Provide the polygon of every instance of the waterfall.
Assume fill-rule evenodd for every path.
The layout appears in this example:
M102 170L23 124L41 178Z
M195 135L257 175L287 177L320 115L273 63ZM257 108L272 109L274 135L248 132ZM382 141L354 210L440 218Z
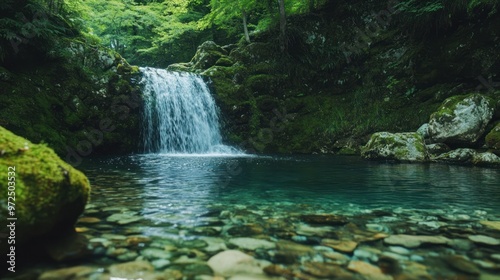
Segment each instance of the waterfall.
M143 75L142 81L145 104L143 116L143 127L142 131L143 151L147 153L192 154L233 154L238 152L236 149L223 145L219 125L218 110L206 84L200 76L189 73L170 72L165 70L147 67L140 69Z

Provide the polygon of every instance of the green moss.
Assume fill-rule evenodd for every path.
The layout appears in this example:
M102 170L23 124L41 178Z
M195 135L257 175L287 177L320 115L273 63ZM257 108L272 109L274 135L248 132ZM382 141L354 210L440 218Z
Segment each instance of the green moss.
M245 86L249 87L252 91L263 93L268 92L274 86L275 86L277 82L275 77L271 75L263 74L259 74L257 75L253 75L248 78L245 82Z
M235 63L229 57L225 56L222 57L216 61L215 65L218 66L222 66L229 67L233 65Z
M15 167L15 173L16 215L18 222L16 227L18 240L21 242L33 237L42 235L56 229L63 229L72 226L76 219L83 211L85 205L89 198L90 188L88 179L81 173L63 161L49 148L42 144L36 145L25 139L16 135L0 126L0 168L6 172L0 172L0 180L8 183L8 167ZM0 200L4 208L7 204L7 191L0 192ZM1 219L5 220L6 211L1 211Z
M496 125L487 135L485 139L488 147L496 150L500 150L500 122L496 124Z

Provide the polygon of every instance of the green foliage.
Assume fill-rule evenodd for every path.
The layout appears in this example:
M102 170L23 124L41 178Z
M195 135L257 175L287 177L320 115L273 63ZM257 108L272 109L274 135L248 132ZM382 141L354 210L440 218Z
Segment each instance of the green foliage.
M157 66L164 66L176 62L189 60L196 50L197 46L207 39L206 35L197 28L197 21L202 18L207 11L205 0L185 0L151 1L116 0L105 1L97 0L86 0L85 5L85 18L88 28L88 33L100 37L103 44L115 50L121 54L133 64Z
M44 54L53 46L58 37L63 36L72 36L78 33L79 26L77 18L79 17L77 0L58 1L26 0L21 1L5 0L0 5L0 63L11 63L18 58L31 59L30 54L37 53Z
M489 16L497 13L498 0L465 0L461 1L451 0L405 0L395 6L399 13L398 19L400 23L405 29L410 31L419 39L433 35L439 36L458 25L468 13L473 15L476 8L483 7L490 11Z

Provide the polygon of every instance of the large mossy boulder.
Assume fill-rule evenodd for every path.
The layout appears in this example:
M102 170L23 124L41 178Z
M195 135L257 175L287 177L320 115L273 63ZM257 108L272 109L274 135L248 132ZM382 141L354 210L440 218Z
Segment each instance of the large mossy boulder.
M54 151L43 144L36 145L27 140L12 133L4 128L0 127L0 175L0 181L5 186L0 194L0 202L1 208L0 219L5 222L8 218L15 217L16 246L34 238L50 234L52 236L71 232L78 216L82 213L90 195L90 184L85 175L59 158ZM15 209L8 209L8 202L15 203ZM0 247L7 245L3 242ZM10 198L15 196L15 200ZM12 210L13 215L9 215Z
M432 159L435 161L458 164L471 164L479 166L500 166L500 157L492 153L488 152L480 153L473 149L465 148L460 148L455 150L444 153Z
M456 96L446 99L437 111L431 115L428 130L430 137L434 143L443 143L467 145L473 144L479 140L484 133L487 126L493 116L495 109L495 103L489 98L480 94L471 94L467 95Z
M399 133L379 132L374 134L373 134L367 144L362 149L362 156L367 159L378 160L393 160L413 162L420 162L428 160L428 155L423 137L417 133Z

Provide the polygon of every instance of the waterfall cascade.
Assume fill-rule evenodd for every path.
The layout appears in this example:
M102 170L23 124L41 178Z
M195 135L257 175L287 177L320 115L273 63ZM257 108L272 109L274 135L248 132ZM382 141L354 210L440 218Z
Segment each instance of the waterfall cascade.
M200 76L189 73L170 72L166 70L147 67L140 69L143 75L142 83L144 88L145 109L144 107L142 138L143 142L143 151L147 153L192 154L231 154L240 153L236 149L223 145L219 125L218 110L206 84Z

